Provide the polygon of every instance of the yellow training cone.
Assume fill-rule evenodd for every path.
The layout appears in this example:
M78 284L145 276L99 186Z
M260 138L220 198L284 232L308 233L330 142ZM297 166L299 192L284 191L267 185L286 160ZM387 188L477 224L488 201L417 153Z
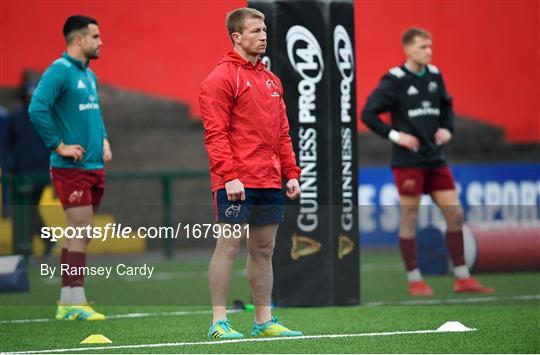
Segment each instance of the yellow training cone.
M83 344L97 344L112 343L112 341L106 337L100 334L94 334L89 336L80 343Z

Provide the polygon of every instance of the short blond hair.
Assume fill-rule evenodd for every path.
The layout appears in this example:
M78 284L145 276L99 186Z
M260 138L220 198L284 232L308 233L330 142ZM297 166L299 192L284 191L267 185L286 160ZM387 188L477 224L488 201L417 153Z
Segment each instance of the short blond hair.
M432 39L431 33L424 29L415 27L411 27L404 31L401 38L402 45L404 46L408 45L412 43L416 37L419 37L427 39Z
M245 7L236 9L228 13L226 17L226 25L230 36L235 32L242 33L244 29L245 20L251 18L256 18L265 21L265 15L261 12L255 9Z

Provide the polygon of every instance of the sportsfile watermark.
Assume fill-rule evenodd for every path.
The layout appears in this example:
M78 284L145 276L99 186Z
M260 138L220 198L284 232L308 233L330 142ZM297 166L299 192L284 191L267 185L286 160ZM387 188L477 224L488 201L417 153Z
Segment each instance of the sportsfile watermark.
M176 239L183 238L187 239L232 238L238 239L244 237L249 238L249 224L215 224L211 223L197 224L188 224L178 223L175 227L171 226L142 226L134 228L130 226L126 226L121 223L108 223L103 226L83 226L53 227L49 226L41 228L40 237L55 242L62 239L80 239L84 238L95 239L99 239L103 242L109 239Z

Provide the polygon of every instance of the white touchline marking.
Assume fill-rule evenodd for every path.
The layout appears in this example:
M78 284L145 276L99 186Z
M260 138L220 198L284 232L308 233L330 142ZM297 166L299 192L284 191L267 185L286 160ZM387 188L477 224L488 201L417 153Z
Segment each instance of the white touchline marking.
M38 350L33 350L13 352L8 352L4 354L19 354L42 353L54 353L80 351L99 350L124 349L143 348L154 348L165 347L186 346L209 345L221 345L235 343L262 342L278 341L283 340L285 341L327 338L369 337L380 336L386 336L412 334L422 334L477 331L477 328L469 328L466 330L455 331L435 330L398 331L390 332L362 333L354 334L342 334L310 335L294 337L257 338L226 340L221 341L217 340L209 341L191 342L164 343L129 345L107 346L101 346L74 348Z
M477 303L503 301L507 300L516 301L540 300L540 294L528 295L501 297L494 297L490 296L470 298L440 299L424 300L395 301L375 302L369 302L361 305L364 306L373 307L387 305L420 305L443 304ZM115 314L107 316L107 319L143 318L145 317L164 316L183 316L203 314L211 314L211 310L203 310L199 311L185 311L163 312L139 313ZM40 323L57 321L53 318L35 318L31 319L0 320L0 324ZM242 310L228 310L229 313L233 313L242 312Z
M208 271L200 270L202 271L183 271L167 272L168 271L161 272L154 272L150 279L145 276L120 276L114 279L115 281L135 283L140 282L161 282L175 280L186 280L208 278ZM52 278L42 278L40 283L50 286L57 286L60 282L60 276L56 276ZM245 275L244 269L237 269L232 272L232 277L244 277ZM110 279L97 278L92 281L94 282L101 283L110 283Z
M519 301L540 300L540 293L535 295L507 296L498 296L500 297L489 296L466 298L438 299L425 299L417 300L395 301L368 302L362 305L369 307L388 305L421 305L444 304L476 303L491 302L509 300L515 301Z
M119 314L107 315L107 319L115 319L136 318L140 318L160 316L184 316L195 315L212 314L212 310L203 310L199 311L183 311L161 312L139 313L131 313ZM0 324L10 324L29 323L33 323L52 322L57 320L53 318L37 318L35 319L26 319L4 320L0 321ZM237 313L243 311L241 310L233 309L226 312L231 313Z
M130 282L166 281L175 280L193 279L208 278L208 270L200 270L198 271L155 271L150 279L145 276L121 276L115 279L115 281ZM403 263L384 263L382 264L362 264L362 272L387 271L399 271L403 270ZM60 282L61 277L57 276L50 278L41 278L41 284L57 286ZM245 269L234 269L231 276L238 277L245 277ZM96 278L92 281L101 283L112 282L108 279L100 278Z
M154 272L151 278L149 279L145 276L124 276L118 277L115 281L135 283L142 282L162 282L174 280L199 279L204 278L208 278L208 270L201 270L199 271L176 271L168 272L170 271ZM384 263L382 264L362 264L362 272L387 271L403 270L403 263ZM60 276L56 276L51 278L41 278L41 283L50 286L57 286L60 282ZM234 269L232 275L234 277L244 277L245 273L244 269ZM92 282L103 283L110 282L110 279L96 278Z

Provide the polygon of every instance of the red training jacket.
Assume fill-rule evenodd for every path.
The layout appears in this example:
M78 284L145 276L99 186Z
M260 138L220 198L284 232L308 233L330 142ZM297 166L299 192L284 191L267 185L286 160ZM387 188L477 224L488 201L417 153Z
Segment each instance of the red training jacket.
M205 131L205 146L209 160L212 186L212 192L223 188L226 182L239 178L246 188L282 188L282 178L288 179L298 178L301 170L296 164L296 158L292 147L281 81L259 61L254 66L234 51L228 51L202 84L199 100Z

